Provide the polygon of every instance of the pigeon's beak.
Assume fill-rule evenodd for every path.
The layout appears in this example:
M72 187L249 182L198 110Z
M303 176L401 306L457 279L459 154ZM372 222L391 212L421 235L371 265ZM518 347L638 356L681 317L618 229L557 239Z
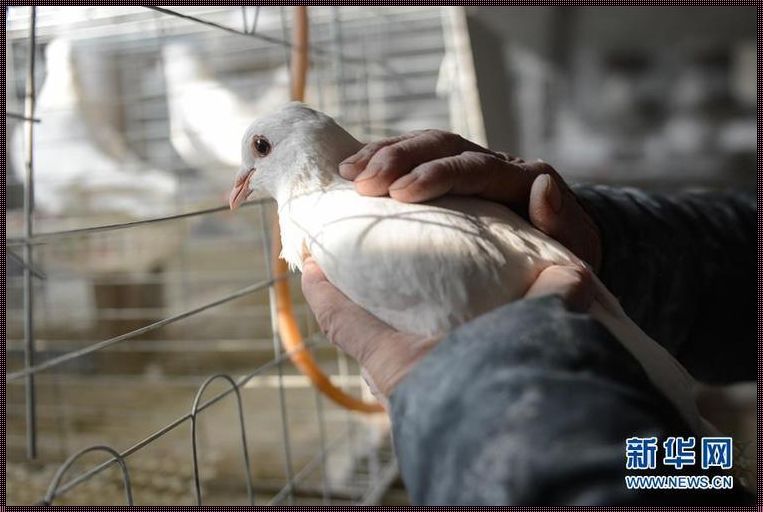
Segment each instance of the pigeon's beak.
M242 173L237 176L234 187L231 192L229 198L229 204L231 210L235 209L250 196L252 192L249 186L251 177L255 170L254 168L251 168Z

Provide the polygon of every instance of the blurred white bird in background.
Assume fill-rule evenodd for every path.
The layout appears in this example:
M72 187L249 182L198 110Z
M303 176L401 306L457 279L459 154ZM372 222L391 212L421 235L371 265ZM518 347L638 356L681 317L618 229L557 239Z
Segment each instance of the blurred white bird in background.
M125 141L102 113L94 112L81 83L72 41L66 38L58 38L51 41L46 48L46 76L37 100L36 116L42 121L34 127L34 199L36 216L44 231L77 228L163 216L173 212L178 182L173 174L152 168L129 150ZM78 251L67 251L64 246L56 246L48 252L44 266L60 265L87 275L125 271L140 272L161 267L177 249L183 235L175 226L157 224L109 235L108 242L102 237L83 238L78 243ZM13 134L11 157L14 169L22 183L25 167L24 128L21 124Z
M119 155L110 154L109 149L117 147L119 137L107 123L89 124L83 105L82 91L77 79L71 41L63 37L50 42L46 49L46 77L37 99L35 116L42 120L34 129L34 183L35 209L49 215L81 215L89 213L118 213L137 218L166 214L178 186L175 177L168 173L153 169L129 151L122 150ZM19 126L14 133L11 157L15 171L22 182L25 167L24 136L23 126ZM107 147L100 147L97 141L110 141Z
M226 183L230 176L224 171L236 167L240 164L240 135L254 118L258 117L287 101L289 93L289 79L288 70L284 65L258 74L268 85L258 92L258 101L249 103L243 100L215 77L209 68L195 53L193 48L187 43L176 41L164 45L162 55L169 107L171 139L174 148L188 165L202 172L206 178L219 182L224 179Z
M367 197L356 194L353 184L338 176L338 163L359 150L363 145L327 116L298 103L291 103L279 111L255 121L246 131L242 143L243 162L229 200L233 209L251 195L274 197L278 203L283 250L282 256L290 265L301 269L303 259L309 251L333 284L356 303L398 330L425 335L441 334L481 314L521 297L539 273L550 264L583 264L574 254L557 242L538 231L505 206L473 197L449 196L421 204L402 203L386 197ZM613 295L597 280L597 297L589 313L608 328L640 363L657 388L669 398L696 431L715 431L700 416L694 398L695 382L685 369L665 350L628 318Z

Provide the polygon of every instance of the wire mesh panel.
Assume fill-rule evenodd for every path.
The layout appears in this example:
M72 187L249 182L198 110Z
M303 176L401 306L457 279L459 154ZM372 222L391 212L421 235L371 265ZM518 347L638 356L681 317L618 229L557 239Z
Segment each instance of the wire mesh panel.
M375 503L383 500L397 476L385 415L356 415L323 398L295 368L280 346L272 308L272 286L276 279L289 279L298 291L298 277L275 276L271 267L269 234L275 210L270 202L253 202L234 214L221 205L238 166L240 133L256 116L289 100L292 10L278 7L190 7L169 9L128 7L14 7L7 10L6 135L7 148L6 329L6 488L8 504L50 503L107 504L204 504ZM359 138L367 139L419 128L449 128L455 123L451 95L467 93L444 72L452 36L440 8L310 8L310 62L307 102L332 115ZM297 316L309 350L335 384L355 395L367 394L356 366L323 340L302 297L294 292Z

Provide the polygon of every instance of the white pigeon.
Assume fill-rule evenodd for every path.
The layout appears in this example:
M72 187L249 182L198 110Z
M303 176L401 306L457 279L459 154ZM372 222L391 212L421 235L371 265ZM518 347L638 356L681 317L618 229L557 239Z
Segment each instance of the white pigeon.
M166 214L169 201L176 191L177 183L172 175L151 168L132 154L128 153L115 157L99 146L96 140L114 139L117 134L105 135L111 128L104 124L88 125L82 103L82 92L75 74L71 40L59 38L50 42L46 49L46 78L38 97L35 115L42 121L34 127L34 192L35 208L47 214L55 215L93 213L113 213L126 214L132 217L142 217ZM23 182L24 169L24 128L21 124L14 133L11 156L15 171Z
M331 283L360 306L398 330L425 335L444 333L475 317L521 297L540 272L551 264L585 264L562 245L540 232L503 205L473 197L447 196L422 204L408 204L385 197L365 197L356 193L352 184L339 176L337 164L360 149L363 145L327 116L299 103L292 103L251 123L242 140L242 164L229 199L233 209L249 197L274 197L278 204L283 249L282 255L292 267L301 269L304 256L311 253ZM716 432L701 418L694 399L695 381L673 357L632 322L609 291L597 280L597 297L589 313L603 324L638 360L655 386L662 391L697 432Z

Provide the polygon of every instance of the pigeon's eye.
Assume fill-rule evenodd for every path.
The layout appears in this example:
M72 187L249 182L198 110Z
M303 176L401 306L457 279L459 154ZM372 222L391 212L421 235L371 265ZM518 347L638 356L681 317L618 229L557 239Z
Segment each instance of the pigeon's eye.
M253 146L255 150L259 155L263 157L267 155L271 150L271 144L266 138L261 136L256 136L253 141Z

